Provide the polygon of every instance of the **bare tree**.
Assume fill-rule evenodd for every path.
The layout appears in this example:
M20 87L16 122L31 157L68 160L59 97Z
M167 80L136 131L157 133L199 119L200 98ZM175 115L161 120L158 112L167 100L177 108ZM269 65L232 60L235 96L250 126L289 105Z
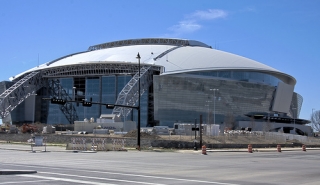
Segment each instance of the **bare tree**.
M315 132L320 132L320 110L313 112L313 114L311 116L311 126Z

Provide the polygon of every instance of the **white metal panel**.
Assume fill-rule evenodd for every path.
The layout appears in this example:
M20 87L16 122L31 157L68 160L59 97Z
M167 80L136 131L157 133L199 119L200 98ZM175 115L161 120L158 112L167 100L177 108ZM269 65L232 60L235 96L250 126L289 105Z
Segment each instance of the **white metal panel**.
M135 64L139 61L136 58L138 52L140 53L141 59L141 63L153 64L157 65L164 66L165 70L165 74L169 74L193 71L210 70L238 70L261 71L269 73L274 75L281 79L286 83L295 84L296 82L294 78L271 67L247 58L226 52L205 47L195 46L182 46L171 51L154 61L155 58L164 52L178 46L164 45L129 45L131 46L126 46L103 49L72 55L52 63L51 65L44 64L24 72L16 76L17 77L27 72L54 67L79 64L92 62L95 63L131 63Z
M294 87L295 86L282 83L278 83L277 89L275 95L272 108L272 111L279 112L289 113L290 106L290 102L291 103L294 90Z
M166 72L180 72L192 70L209 70L215 69L213 70L228 69L256 69L268 71L272 71L279 72L279 71L275 69L263 64L250 59L229 53L218 50L208 48L196 47L182 47L169 53L158 61L156 61L156 65L162 65L166 67Z

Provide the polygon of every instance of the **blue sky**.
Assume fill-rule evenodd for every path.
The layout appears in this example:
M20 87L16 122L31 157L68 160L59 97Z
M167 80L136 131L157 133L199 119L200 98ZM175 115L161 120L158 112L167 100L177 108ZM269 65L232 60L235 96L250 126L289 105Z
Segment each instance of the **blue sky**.
M198 40L218 49L246 57L268 65L292 76L297 79L296 92L303 96L304 100L299 118L309 119L312 109L320 110L319 97L320 87L317 82L320 77L320 0L270 0L266 1L246 0L200 0L196 1L188 0L113 0L30 0L26 1L14 0L0 0L0 60L1 66L0 81L7 80L11 77L40 64L51 61L68 54L86 50L89 46L101 43L124 39L154 37L165 37Z

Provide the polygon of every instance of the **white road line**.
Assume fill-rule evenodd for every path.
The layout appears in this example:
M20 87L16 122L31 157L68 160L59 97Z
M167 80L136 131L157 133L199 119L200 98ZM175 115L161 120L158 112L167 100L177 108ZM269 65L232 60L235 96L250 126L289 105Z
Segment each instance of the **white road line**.
M50 177L46 177L35 175L30 175L26 174L24 175L18 175L21 176L26 177L37 178L50 180L61 181L68 182L79 183L86 184L101 185L114 185L116 184L104 183L94 182L88 181L78 180L72 179L60 178Z
M176 178L166 177L156 176L140 175L136 174L120 173L113 172L97 171L76 169L70 169L70 170L75 171L85 172L92 173L109 174L126 176L139 177L149 178L158 179L172 180L189 182L193 182L210 184L227 185L238 185L240 184L227 183L208 181L198 180L186 179ZM27 165L11 164L6 164L9 165L16 166L20 166L36 168L48 169L63 170L69 170L67 169L65 168L49 167ZM38 173L40 173L39 170Z
M30 183L43 182L52 181L50 180L39 180L35 181L23 181L9 182L4 182L0 183L0 185L5 184L21 184Z
M83 165L87 166L87 160L85 159L75 159L71 161L69 160L61 160L45 161L45 163L42 161L36 161L35 160L34 165L43 165L56 164L57 162L61 162L67 165L70 164L75 164L75 162L78 166ZM90 162L92 165L97 164L106 163L106 162L114 164L121 163L124 161L105 160L94 160ZM158 165L162 165L167 167L172 166L170 167L175 167L178 165L172 165L168 164L158 163ZM136 162L126 162L126 164L133 164L142 166L144 166L140 164L142 163ZM177 166L184 167L190 167L187 165L179 165ZM130 165L125 165L128 166Z
M165 184L153 183L143 182L135 181L125 180L117 179L105 178L84 176L77 175L65 174L58 173L46 172L37 172L40 173L44 174L57 175L63 176L76 177L85 178L90 179L105 180L116 181L123 182L134 183L141 184L158 185L163 185Z
M111 172L91 171L89 172L98 173L108 174L119 175L127 176L140 177L148 178L161 179L169 180L182 181L189 182L204 183L211 184L228 185L240 185L238 184L225 183L217 182L207 181L197 180L187 179L173 178L169 177L153 176L144 175L130 174L119 173Z

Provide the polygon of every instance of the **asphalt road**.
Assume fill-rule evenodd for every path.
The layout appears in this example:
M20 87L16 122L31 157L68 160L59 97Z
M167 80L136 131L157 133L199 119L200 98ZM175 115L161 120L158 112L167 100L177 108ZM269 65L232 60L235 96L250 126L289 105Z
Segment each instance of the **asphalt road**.
M50 184L54 185L71 184L92 184L96 185L105 184L146 184L150 185L161 184L175 184L192 185L196 184L241 185L281 185L279 184L288 185L320 185L320 150L302 152L304 151L268 152L256 152L252 153L240 152L211 152L206 155L202 155L198 152L189 151L184 153L178 152L151 152L141 151L115 152L79 153L55 151L49 152L39 152L33 153L29 151L7 150L0 149L0 170L34 170L38 173L4 175L0 175L0 185L5 184L22 184L26 185L30 184L35 185Z

